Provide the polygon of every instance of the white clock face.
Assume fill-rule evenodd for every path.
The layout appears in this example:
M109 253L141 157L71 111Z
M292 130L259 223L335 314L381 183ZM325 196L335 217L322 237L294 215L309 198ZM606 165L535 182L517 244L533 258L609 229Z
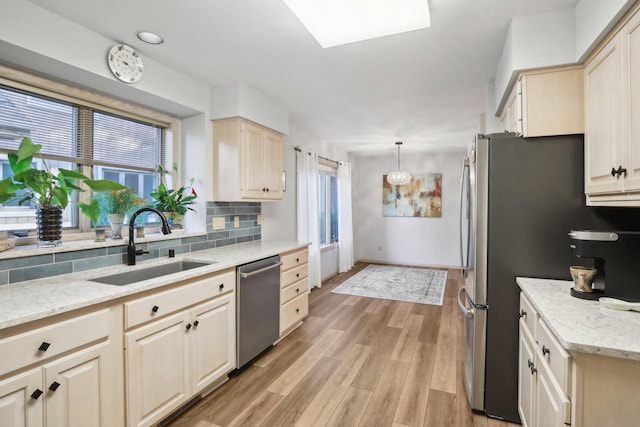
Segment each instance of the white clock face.
M141 56L131 47L123 44L119 44L112 47L108 55L108 64L113 74L120 80L126 83L135 83L142 77L143 69L143 64Z

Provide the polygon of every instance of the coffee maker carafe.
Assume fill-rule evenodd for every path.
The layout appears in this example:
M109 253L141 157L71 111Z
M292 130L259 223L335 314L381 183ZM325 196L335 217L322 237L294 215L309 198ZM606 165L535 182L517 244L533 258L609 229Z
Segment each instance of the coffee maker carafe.
M581 265L598 269L594 280L593 287L594 291L602 296L607 296L635 302L640 301L640 232L600 231L581 230L583 231L570 231L572 254L578 258ZM573 292L573 296L584 297Z

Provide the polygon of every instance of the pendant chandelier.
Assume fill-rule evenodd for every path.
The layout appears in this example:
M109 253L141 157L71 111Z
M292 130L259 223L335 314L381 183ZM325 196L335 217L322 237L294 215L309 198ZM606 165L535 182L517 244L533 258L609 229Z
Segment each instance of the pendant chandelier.
M404 185L409 183L411 179L411 175L410 172L400 170L400 146L403 144L400 141L395 143L397 146L397 171L392 171L387 174L387 182L392 185Z

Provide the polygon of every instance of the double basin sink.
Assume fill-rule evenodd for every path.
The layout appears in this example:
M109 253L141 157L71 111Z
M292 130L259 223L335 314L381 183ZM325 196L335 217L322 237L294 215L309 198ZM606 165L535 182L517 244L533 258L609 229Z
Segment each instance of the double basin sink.
M90 281L119 286L129 285L135 283L167 275L207 266L216 262L208 262L184 261L175 262L154 266L126 272L89 279Z

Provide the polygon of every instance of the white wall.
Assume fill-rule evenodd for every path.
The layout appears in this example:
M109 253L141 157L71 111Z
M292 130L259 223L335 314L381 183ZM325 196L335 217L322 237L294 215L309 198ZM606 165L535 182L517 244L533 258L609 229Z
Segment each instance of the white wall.
M354 242L356 259L404 265L459 267L459 261L459 190L463 151L455 152L423 153L406 153L401 158L403 168L415 173L442 173L442 218L382 217L382 176L394 168L395 156L350 156L353 165L352 188L354 224Z
M289 133L289 112L284 106L269 98L258 90L245 84L229 84L212 88L211 93L211 119L219 119L235 117L243 117L263 125L286 135Z
M581 0L576 6L575 10L576 20L576 49L575 56L578 61L583 61L588 54L601 40L606 34L624 14L634 4L636 0Z

